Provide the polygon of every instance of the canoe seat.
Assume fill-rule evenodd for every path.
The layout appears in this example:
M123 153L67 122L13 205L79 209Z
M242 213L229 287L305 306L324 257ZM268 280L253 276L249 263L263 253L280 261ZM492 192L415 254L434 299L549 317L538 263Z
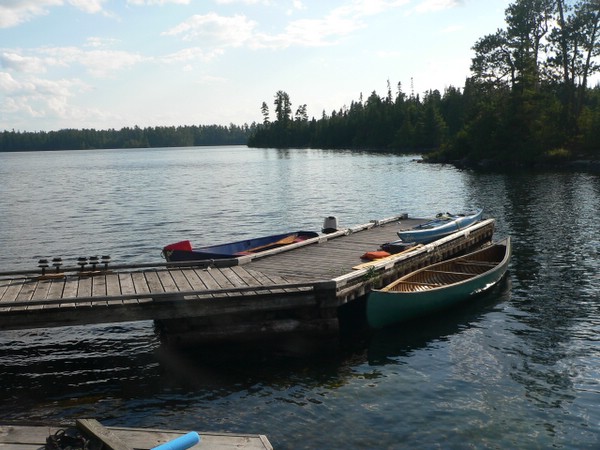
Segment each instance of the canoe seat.
M455 263L462 265L485 266L483 267L495 267L498 263L494 262L482 261L473 261L463 260L465 261L457 260L459 261L455 261Z
M472 273L460 272L452 271L448 271L434 270L426 269L422 271L424 272L435 273L451 275L455 275L468 277L472 277L475 275Z
M418 281L400 281L394 285L387 291L391 292L398 291L402 291L402 286L424 287L425 288L434 288L439 287L445 285L438 283L422 283ZM386 290L388 289L383 289Z

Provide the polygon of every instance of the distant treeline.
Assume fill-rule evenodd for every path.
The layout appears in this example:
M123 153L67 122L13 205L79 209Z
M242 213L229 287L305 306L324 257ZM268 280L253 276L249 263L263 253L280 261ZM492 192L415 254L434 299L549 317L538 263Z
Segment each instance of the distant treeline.
M434 89L421 96L403 92L400 83L393 94L389 80L387 95L381 96L374 92L366 99L362 98L328 115L324 112L320 119L308 119L305 105L301 105L293 115L289 95L283 91L275 93L275 112L272 122L267 103L262 103L263 122L250 137L248 145L262 147L364 148L415 151L429 150L428 157L435 160L486 160L528 163L580 158L597 159L600 155L600 86L588 88L588 79L600 71L600 10L597 0L517 0L506 9L506 27L475 42L470 76L463 88L449 87L442 93Z
M57 131L22 132L18 131L5 131L0 134L0 151L24 151L127 148L174 147L224 145L244 145L256 125L249 125L237 126L232 124L228 126L213 125L203 126L154 127L142 128L137 127L129 128L101 130L89 129L64 129Z

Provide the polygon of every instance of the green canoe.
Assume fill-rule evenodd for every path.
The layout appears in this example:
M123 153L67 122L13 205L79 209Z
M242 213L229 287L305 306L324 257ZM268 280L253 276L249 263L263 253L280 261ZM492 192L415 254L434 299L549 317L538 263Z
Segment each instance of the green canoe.
M370 327L379 328L432 314L452 307L490 288L499 282L506 272L511 254L511 246L510 237L496 243L492 243L483 248L472 253L437 263L407 274L381 289L370 291L367 300L367 320Z

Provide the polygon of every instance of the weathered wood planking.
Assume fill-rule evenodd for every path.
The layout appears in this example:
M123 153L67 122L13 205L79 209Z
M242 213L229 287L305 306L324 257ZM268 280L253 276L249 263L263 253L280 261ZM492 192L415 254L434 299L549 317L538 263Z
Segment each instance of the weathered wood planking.
M458 233L441 244L430 244L404 258L371 266L367 269L377 273L351 269L362 262L361 257L365 252L379 249L381 244L398 239L396 232L407 226L407 221L389 221L380 226L369 224L357 227L350 231L320 237L305 245L299 245L288 251L272 251L222 262L213 267L203 263L197 266L189 265L144 266L146 270L124 270L117 273L99 271L92 273L70 272L61 277L54 274L44 278L30 278L12 274L0 276L0 330L136 320L168 320L192 317L209 317L227 314L266 313L297 308L333 308L368 292L374 281L381 282L399 273L446 257L450 254L491 239L495 222L491 219L478 225L471 231Z
M238 313L243 311L264 310L269 311L315 304L312 283L299 282L289 277L267 277L248 268L230 267L204 269L183 267L185 268L156 268L143 271L112 273L97 273L92 276L78 274L49 279L1 279L0 290L0 329L15 329L113 322L135 320L159 320ZM227 302L213 303L208 300L226 298ZM37 313L25 315L30 311ZM288 300L289 295L296 297Z
M300 277L308 279L330 279L352 271L352 267L365 261L360 258L365 252L378 250L383 243L390 242L398 239L396 232L405 227L395 223L389 223L383 226L374 227L311 246L296 249L292 252L286 252L260 259L255 260L250 263L250 267L263 273Z
M232 268L193 269L189 268L177 269L157 269L140 272L114 274L110 273L84 277L74 276L52 279L12 279L2 280L3 289L0 298L0 308L31 305L35 306L58 303L65 306L88 304L109 304L116 296L128 300L148 298L156 298L158 294L171 294L175 296L179 293L187 295L196 294L200 295L206 292L208 296L235 296L238 290L251 287L262 289L244 291L247 296L257 292L279 292L282 288L269 289L273 285L298 284L291 277L265 276L258 272L237 266Z
M0 425L0 450L38 450L44 446L47 437L57 432L60 428L53 426L34 426ZM245 434L223 433L199 432L202 440L192 449L233 450L272 450L273 448L266 436L261 434ZM113 427L105 427L113 434L131 448L138 450L147 450L172 440L187 433L187 431L156 429Z

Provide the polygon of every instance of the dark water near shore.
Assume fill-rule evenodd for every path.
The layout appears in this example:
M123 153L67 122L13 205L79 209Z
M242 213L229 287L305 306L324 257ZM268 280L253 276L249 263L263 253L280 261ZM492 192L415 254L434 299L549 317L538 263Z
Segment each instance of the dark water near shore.
M478 174L449 167L418 164L409 157L382 154L313 150L262 150L230 147L218 148L0 154L0 271L35 268L38 257L62 256L66 260L97 254L110 254L118 263L159 262L162 245L188 237L196 245L299 228L319 230L324 217L335 214L342 225L350 226L407 212L413 216L431 216L440 211L457 212L477 206L484 207L486 216L497 218L497 237L512 236L514 250L508 277L480 302L447 315L408 326L381 331L325 357L298 359L172 352L160 346L150 322L14 332L0 331L0 422L58 422L79 417L95 417L107 425L116 425L267 434L275 448L453 448L600 449L600 177L590 173Z

